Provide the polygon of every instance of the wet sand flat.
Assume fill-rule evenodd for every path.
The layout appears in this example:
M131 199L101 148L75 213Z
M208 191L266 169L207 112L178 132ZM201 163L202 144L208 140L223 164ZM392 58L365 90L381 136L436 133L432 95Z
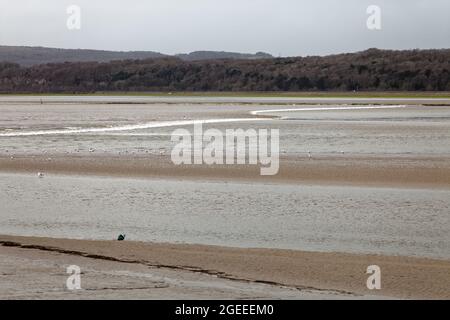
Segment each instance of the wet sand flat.
M212 275L220 279L229 280L236 284L247 283L247 294L251 294L252 285L266 284L278 289L273 294L288 297L297 296L289 288L296 288L304 297L327 298L360 298L377 297L450 299L450 262L442 260L424 259L394 256L368 255L359 255L340 253L326 253L263 249L243 249L198 245L184 245L130 242L74 240L28 237L0 236L0 255L8 258L10 268L21 259L47 259L59 265L78 264L82 267L88 265L88 269L95 268L90 262L111 263L108 267L102 266L102 271L116 269L145 273L141 267L159 268L172 271L172 277L187 278L186 272L201 275ZM379 265L382 273L382 290L368 290L366 286L366 270L369 265ZM144 293L139 297L155 297L155 291L163 291L164 281L157 283L152 282L149 288L143 288ZM4 284L15 272L3 270L0 279ZM125 274L116 273L118 286L125 286ZM80 299L89 297L89 291L76 293ZM26 285L27 277L15 280L21 285ZM7 286L3 286L0 295L5 297ZM64 279L62 274L57 274L58 280ZM263 290L262 298L268 295L267 291ZM120 297L126 297L127 293L121 292ZM218 293L211 290L213 298ZM203 288L198 294L206 294ZM97 285L91 281L91 287ZM252 289L258 292L258 286ZM183 291L177 291L180 296Z
M355 296L341 295L333 291L303 290L277 285L254 283L224 279L207 274L168 268L154 267L138 264L88 258L77 255L47 251L0 246L0 299L29 299L33 300L52 299L158 299L261 299L320 299L359 298ZM69 290L66 285L68 277L67 268L74 265L79 266L81 270L81 290Z
M0 156L0 172L18 172L34 174L41 171L49 173L60 174L90 175L105 176L192 179L207 179L225 181L241 181L277 183L296 183L326 185L349 185L418 188L450 188L450 158L440 157L388 157L366 156L354 157L345 155L339 156L330 156L314 155L313 160L305 157L281 157L279 174L272 176L260 176L260 166L242 165L216 165L212 166L200 165L174 165L168 156L156 156L152 155L140 156L70 156L57 155L16 156L12 157Z

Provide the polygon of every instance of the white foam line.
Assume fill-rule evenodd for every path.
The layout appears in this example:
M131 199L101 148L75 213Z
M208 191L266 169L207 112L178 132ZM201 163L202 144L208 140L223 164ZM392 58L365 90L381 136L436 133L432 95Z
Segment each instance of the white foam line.
M355 107L351 106L345 107L319 107L301 108L279 109L264 110L260 110L249 112L253 115L257 115L263 113L274 113L281 112L304 111L313 111L346 110L350 110L373 109L387 109L402 108L406 108L406 105L397 105L395 106L365 106Z
M18 137L29 136L52 135L65 135L69 134L92 133L117 132L120 131L129 131L142 129L157 128L181 126L200 124L222 123L235 122L240 122L257 121L268 120L270 119L256 118L238 118L236 119L217 119L195 120L172 121L160 122L154 122L132 125L128 125L103 128L91 128L75 129L53 130L43 130L26 132L6 133L0 134L0 137Z

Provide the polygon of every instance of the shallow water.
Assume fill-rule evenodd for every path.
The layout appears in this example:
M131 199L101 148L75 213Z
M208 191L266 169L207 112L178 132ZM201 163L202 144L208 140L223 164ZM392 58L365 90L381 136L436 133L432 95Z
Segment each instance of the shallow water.
M285 248L303 250L356 252L450 258L450 214L450 190L433 190L338 187L324 187L320 186L205 182L57 176L46 176L43 180L33 176L9 174L0 174L0 234L7 234L96 239L113 239L120 233L126 233L128 240L195 243L245 247Z
M251 128L258 129L269 128L280 129L280 148L284 154L303 155L309 151L324 154L332 154L344 152L349 155L397 155L450 156L450 107L418 107L410 106L405 108L385 109L271 112L264 114L280 117L273 120L268 119L252 120L251 111L261 110L286 109L280 106L216 105L191 105L187 104L167 105L150 105L50 104L46 105L32 104L10 104L3 102L0 106L0 155L21 155L54 153L63 154L83 154L91 152L116 155L131 154L159 153L161 149L170 150L174 145L170 139L171 132L179 127L184 127L193 131L193 123L197 121L206 121L205 128L216 128L221 130L241 128L246 129Z

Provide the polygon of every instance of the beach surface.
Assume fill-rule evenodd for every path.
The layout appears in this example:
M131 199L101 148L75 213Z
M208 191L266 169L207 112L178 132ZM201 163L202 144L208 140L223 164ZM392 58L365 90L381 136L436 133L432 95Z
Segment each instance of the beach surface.
M225 181L246 181L250 182L331 185L344 185L390 187L450 189L450 158L423 156L416 157L406 156L389 157L340 155L336 156L314 155L311 159L305 156L298 157L288 156L280 156L280 169L277 175L269 176L260 176L260 166L249 165L174 165L169 156L148 155L144 156L120 156L92 155L82 156L51 154L52 155L0 156L0 172L24 173L31 174L42 172L58 174L150 178L187 179Z
M450 299L450 261L393 256L308 252L288 250L230 248L214 246L147 243L127 241L97 241L9 236L1 235L0 240L1 271L0 280L0 298L33 298L37 299L54 298L62 299L91 298L195 298L231 298L262 299L267 298L302 299L381 299L388 298L411 299L415 298L432 299ZM82 290L71 292L64 288L67 276L65 267L76 264L81 268ZM382 290L368 290L366 286L368 275L366 271L369 265L377 265L381 268Z
M244 249L197 245L182 245L130 242L78 240L9 236L0 236L0 251L2 271L0 276L1 298L70 299L108 298L167 299L179 298L256 299L272 298L295 299L356 299L391 298L408 299L412 298L441 299L450 299L450 261L374 255L359 255L340 253L325 253L262 249ZM78 265L82 271L83 289L74 293L64 288L68 276L65 271L68 265ZM368 290L366 286L367 277L366 270L369 265L378 265L382 269L382 290Z

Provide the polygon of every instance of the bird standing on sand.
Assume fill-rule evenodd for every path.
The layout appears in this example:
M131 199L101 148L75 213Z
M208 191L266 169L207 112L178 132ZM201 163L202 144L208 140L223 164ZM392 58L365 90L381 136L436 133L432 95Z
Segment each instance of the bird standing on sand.
M39 178L43 178L44 176L44 174L40 172L39 171L37 175Z
M126 236L125 234L121 234L119 235L117 240L120 241L124 241Z

